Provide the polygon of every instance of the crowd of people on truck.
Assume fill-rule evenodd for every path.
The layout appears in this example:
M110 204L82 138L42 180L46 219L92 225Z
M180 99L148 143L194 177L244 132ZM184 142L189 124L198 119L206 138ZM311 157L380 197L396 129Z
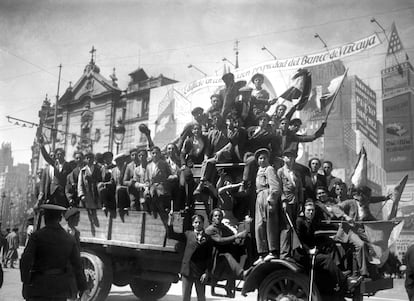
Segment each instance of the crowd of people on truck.
M194 121L186 125L179 137L162 149L154 145L147 127L141 124L140 129L148 138L148 147L130 149L129 155L106 152L102 154L75 152L71 162L65 161L65 151L59 148L52 153L46 153L43 138L39 137L42 155L49 164L42 172L39 184L38 206L47 202L66 207L82 207L88 210L118 211L121 215L131 210L147 211L167 221L168 212L182 210L193 213L195 201L204 203L212 224L204 230L204 218L200 215L194 215L191 222L194 230L179 234L169 230L171 237L187 241L182 270L184 295L186 300L194 282L201 301L204 294L203 284L207 274L226 263L231 271L234 279L243 277L245 264L241 261L239 241L251 237L255 247L249 249L250 264L258 264L277 258L289 260L293 258L307 266L309 254L313 255L317 242L314 231L332 227L324 222L330 220L347 221L338 227L334 240L353 245L356 259L352 279L356 284L364 277L369 277L368 266L375 261L370 244L359 221L376 219L369 210L369 202L382 201L386 198L373 198L368 187L348 189L342 180L332 175L333 165L331 161L311 158L307 167L296 162L299 143L314 141L323 135L326 125L325 121L312 135L298 135L302 122L299 118L292 118L297 106L292 104L289 112L283 102L277 105L272 116L266 112L279 100L270 98L269 92L263 88L264 75L256 73L248 84L244 81L235 82L233 74L227 73L222 77L226 87L210 97L211 107L205 111L199 107L192 109ZM334 291L343 291L343 279L332 254L318 253L315 258L315 269L327 272ZM222 223L224 217L233 225L252 220L251 231L246 230L238 232ZM193 167L199 163L202 167L199 181L193 176ZM232 163L233 168L220 167L222 163ZM235 287L229 280L228 290L231 294ZM299 252L295 240L298 236L300 241Z

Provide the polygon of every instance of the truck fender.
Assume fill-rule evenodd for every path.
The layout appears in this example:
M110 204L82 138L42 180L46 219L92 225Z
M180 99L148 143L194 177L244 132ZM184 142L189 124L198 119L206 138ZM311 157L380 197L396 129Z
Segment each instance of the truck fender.
M288 269L294 272L300 272L303 268L293 261L284 260L280 259L273 259L273 260L265 262L264 261L252 267L251 271L247 275L244 280L244 283L241 294L245 296L249 292L256 290L267 275L276 270Z

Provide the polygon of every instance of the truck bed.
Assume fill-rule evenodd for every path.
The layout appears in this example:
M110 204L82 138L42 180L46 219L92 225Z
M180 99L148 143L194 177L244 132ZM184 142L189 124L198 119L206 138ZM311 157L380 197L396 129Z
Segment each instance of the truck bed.
M80 208L80 222L77 228L80 232L80 239L81 243L89 243L146 250L156 250L173 252L177 252L176 246L178 241L166 238L167 233L166 228L160 217L146 212L138 211L130 211L121 217L117 212L108 212L107 214L101 209L87 211L86 209ZM174 213L174 231L180 234L183 230L183 219L179 213Z

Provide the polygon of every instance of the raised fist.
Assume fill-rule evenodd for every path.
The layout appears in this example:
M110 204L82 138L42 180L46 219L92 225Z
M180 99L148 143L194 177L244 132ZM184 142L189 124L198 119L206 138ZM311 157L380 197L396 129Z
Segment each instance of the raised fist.
M139 131L145 135L149 135L148 136L150 135L150 131L148 127L144 124L140 124L139 127Z

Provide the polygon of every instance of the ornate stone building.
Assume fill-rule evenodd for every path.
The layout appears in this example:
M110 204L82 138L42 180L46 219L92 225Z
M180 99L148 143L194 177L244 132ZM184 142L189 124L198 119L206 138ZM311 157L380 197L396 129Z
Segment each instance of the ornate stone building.
M119 152L125 152L134 147L145 145L147 141L141 135L138 129L139 124L148 122L149 102L150 89L177 82L162 75L155 77L149 77L141 67L129 74L130 80L126 89L122 89L118 86L115 68L109 80L101 74L94 58L95 49L91 49L92 57L90 61L85 67L83 73L74 85L70 84L58 101L56 118L57 130L52 132L55 108L46 98L39 113L41 131L49 145L51 151L53 143L51 142L55 134L55 148L62 147L66 152L66 160L71 160L72 154L77 150L84 152L102 153L110 150L115 154ZM39 153L39 148L35 140L32 150L32 172L35 176L36 169L44 167L44 162Z

